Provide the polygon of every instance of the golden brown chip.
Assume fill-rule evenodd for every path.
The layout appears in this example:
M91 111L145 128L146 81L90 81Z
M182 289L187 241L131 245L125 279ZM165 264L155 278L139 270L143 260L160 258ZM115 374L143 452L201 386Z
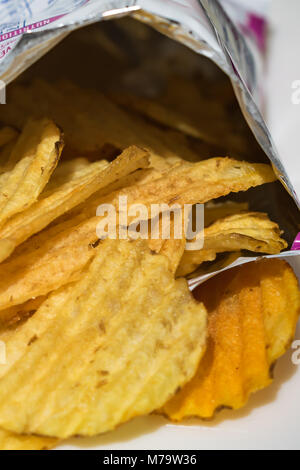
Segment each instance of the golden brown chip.
M44 119L37 121L29 121L26 125L11 152L7 164L8 170L0 175L0 226L10 217L26 209L35 202L47 183L59 160L62 148L62 138L61 133L57 127L49 120Z
M71 227L74 227L82 222L87 220L95 215L98 206L103 202L103 198L111 194L115 197L115 192L125 189L129 191L131 186L140 185L158 178L161 177L161 173L151 168L147 168L145 169L138 170L125 177L121 178L112 184L106 187L94 194L84 202L80 204L70 211L55 219L47 229L41 232L32 239L28 240L28 242L22 244L19 249L17 248L16 253L19 254L29 250L30 251L32 247L32 240L34 242L35 247L40 247L55 234L55 235Z
M196 292L196 297L204 302L209 314L209 334L207 351L200 363L195 377L163 407L163 413L175 421L191 416L197 416L203 418L211 418L218 409L225 407L236 409L243 407L248 401L250 394L267 386L272 382L271 369L277 359L284 354L293 339L299 314L300 296L297 279L289 265L284 260L270 259L246 264L220 274L200 286Z
M37 312L12 335L4 332L0 337L6 344L7 363L0 366L0 426L14 432L29 432L51 436L66 437L73 435L93 435L113 429L118 425L136 416L147 414L159 407L181 386L187 382L194 374L205 347L206 331L206 312L203 306L192 298L185 280L175 281L165 256L153 255L143 241L131 242L127 241L105 240L97 250L97 254L79 282L53 294L44 302Z
M111 184L139 168L148 166L148 153L134 145L123 151L119 157L109 164L102 161L93 163L81 170L77 176L57 189L52 191L25 211L9 220L0 230L0 262L4 261L12 252L16 247L32 235L41 230L58 217L67 212L90 197L94 193Z
M205 204L205 211L204 215L205 219L204 222L206 227L217 220L228 216L237 214L242 212L249 211L249 202L236 202L228 200L229 201L222 202L210 201Z
M43 302L47 298L42 296L43 297L39 297L31 299L27 302L23 304L14 306L5 310L1 310L0 321L0 331L4 329L11 328L9 329L15 328L19 326L21 322L33 315Z
M182 238L177 239L173 237L169 239L148 239L148 245L151 250L157 253L163 254L168 258L169 262L170 270L175 274L178 268L180 262L184 253L185 248L186 244L186 240L184 234L183 234Z
M133 95L129 95L125 93L112 95L113 100L127 109L136 111L156 122L170 128L175 129L194 138L220 146L220 144L228 150L242 154L247 154L249 147L249 133L245 132L242 126L238 127L231 114L231 119L228 118L228 113L222 105L214 99L207 97L195 82L180 77L173 77L167 83L167 87L164 94L155 99L150 99L145 97Z
M0 264L0 310L6 309L16 305L21 304L32 298L44 295L70 282L78 279L82 270L95 254L94 249L99 241L96 232L96 224L94 218L87 221L79 226L72 227L60 233L58 228L58 234L55 230L51 231L52 237L48 239L47 233L42 235L42 246L39 246L39 239L36 246L36 239L29 240L29 248L24 250L20 249L20 253L17 257L12 256L9 260Z
M181 205L186 204L204 203L212 199L226 195L233 192L245 191L251 187L275 181L276 178L270 165L260 164L255 164L237 161L226 157L213 158L197 163L192 163L186 162L170 169L164 172L160 178L138 187L133 187L131 192L128 196L128 203L159 204L166 203L170 205L174 203Z
M127 196L128 208L133 204L144 204L151 215L151 204L193 204L197 202L203 202L232 191L245 190L251 186L262 184L275 178L273 171L269 165L240 162L227 158L216 158L194 164L187 163L164 172L162 177L149 181L144 184L134 185L108 195L97 198L88 201L88 205L83 212L73 219L62 222L62 228L58 225L51 234L41 235L44 243L36 247L35 239L29 241L29 249L20 247L20 251L16 257L0 265L0 310L22 303L33 297L43 295L77 278L83 268L93 255L93 247L98 239L96 232L101 217L90 217L99 204L112 204L118 209L120 196ZM5 256L12 249L5 238ZM43 218L36 220L40 224Z
M56 87L42 80L35 80L29 87L18 84L12 86L9 102L6 106L6 113L0 113L0 118L6 123L14 121L16 126L22 124L25 118L33 113L37 116L49 115L63 128L66 142L66 149L78 155L85 155L92 153L102 152L103 147L110 145L122 149L134 144L142 147L159 157L163 157L171 162L184 160L197 161L198 157L196 153L192 151L180 136L169 135L164 131L136 116L131 115L120 108L100 93L90 90L83 90L69 82L59 83ZM36 107L32 108L32 101L36 101Z
M113 204L118 211L119 201L119 196L127 196L128 208L133 204L142 204L146 206L150 214L152 204L172 203L183 204L203 202L232 191L245 190L249 187L271 181L275 178L271 166L260 164L251 164L226 158L216 158L194 164L187 163L164 172L162 177L149 181L144 184L134 185L108 195L93 199L88 201L88 205L81 214L56 226L50 233L40 234L44 243L38 243L38 249L35 238L28 243L29 249L22 247L15 257L0 265L0 310L22 303L33 297L44 295L77 278L83 268L93 255L93 247L98 239L96 230L101 218L97 217L91 217L91 211L95 213L98 205L103 204ZM11 247L6 245L5 249L9 251ZM36 221L41 224L42 218Z
M181 205L191 203L191 204L205 202L211 199L234 192L247 190L251 187L273 181L275 176L270 166L261 164L251 164L227 158L214 158L193 164L186 162L161 171L154 169L148 169L130 177L120 181L120 184L110 186L104 192L98 193L93 197L89 199L84 207L84 212L90 217L95 213L97 206L103 203L112 203L118 205L118 196L127 196L129 205L137 203L146 205L151 214L151 204L177 204Z
M0 149L0 175L12 169L11 165L9 163L10 156L13 148L15 147L17 141L17 137L6 144L1 148Z
M13 433L0 429L0 450L47 450L52 448L60 442L57 439L53 438L42 437L29 435L22 435Z
M81 157L76 158L60 162L55 170L40 197L45 197L62 185L76 178L81 175L82 171L90 166L90 161L86 158ZM103 169L108 163L106 160L102 160Z
M266 214L255 212L242 212L244 213L232 215L216 221L204 230L204 244L203 249L192 251L185 251L177 271L177 276L184 276L194 271L202 262L215 260L217 253L228 252L237 252L241 250L247 250L257 253L276 254L289 246L280 236L281 232L277 224L271 221Z
M185 276L189 281L189 285L192 289L194 284L197 285L198 283L197 279L200 277L205 276L209 274L218 272L231 265L242 256L242 252L240 250L239 252L225 253L208 263L202 263L196 270L189 274Z
M0 147L2 147L7 144L13 140L18 136L18 133L14 128L7 126L0 128Z
M185 213L166 211L153 218L154 219L148 221L149 238L148 238L147 243L151 250L164 255L168 258L170 269L174 275L175 274L184 253L186 245L186 228L188 223L188 219L190 215L190 211Z
M161 163L164 159L167 166L182 162L182 159L193 162L199 161L203 156L191 148L189 142L183 134L173 130L161 129L147 119L147 121L134 114L127 112L105 97L95 90L84 90L80 89L70 82L66 81L61 81L58 85L69 104L75 92L80 102L80 109L86 111L92 106L94 106L94 124L96 124L98 118L102 119L99 113L99 105L106 109L112 119L110 121L106 120L106 134L109 140L122 149L128 145L126 142L134 142L149 150L154 160L160 157ZM208 153L206 157L212 156Z
M116 94L112 95L113 100L126 108L136 111L149 118L165 126L176 129L183 133L202 140L207 140L212 143L220 143L215 134L214 135L211 128L209 132L203 130L203 125L199 127L199 111L197 126L190 117L186 115L185 116L173 106L164 105L160 99L160 101L139 96L133 95L127 95L123 93L121 94Z

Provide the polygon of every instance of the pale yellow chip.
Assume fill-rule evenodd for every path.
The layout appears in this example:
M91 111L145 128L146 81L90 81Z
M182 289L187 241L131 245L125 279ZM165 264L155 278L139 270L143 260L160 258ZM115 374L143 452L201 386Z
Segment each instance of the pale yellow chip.
M108 431L136 416L150 413L160 406L193 376L205 348L206 330L206 312L203 305L193 299L185 280L176 281L170 272L167 257L159 255L152 255L144 241L131 242L127 241L107 240L97 248L97 255L78 283L72 285L51 295L33 316L26 321L14 334L3 332L0 337L6 344L7 365L0 365L0 426L13 432L41 434L63 438L74 435L93 435Z
M148 166L148 153L134 145L123 151L119 157L109 164L102 161L96 162L80 170L76 177L67 182L57 189L53 189L48 194L25 211L9 220L0 230L0 262L4 261L12 252L16 247L32 235L40 231L57 218L70 210L87 199L94 193L111 184L139 168Z
M243 213L232 215L216 221L208 227L204 229L204 244L202 249L193 251L185 251L177 271L177 276L184 276L194 271L202 262L215 260L217 253L228 252L237 252L241 250L248 250L256 253L275 254L279 253L288 246L287 242L280 237L281 233L278 225L270 220L266 214L255 212L243 212Z
M272 381L272 367L277 359L284 354L293 339L299 315L300 293L297 279L289 265L284 261L277 259L270 259L243 265L220 274L206 282L196 290L196 297L205 303L209 317L209 333L207 350L193 379L163 407L162 412L173 420L178 421L186 417L196 416L203 418L211 418L218 409L225 407L239 409L246 404L251 394L268 386Z
M46 450L51 449L57 445L59 441L57 439L53 438L42 437L29 435L22 435L13 433L0 429L0 450Z
M50 120L45 119L37 121L29 121L26 125L11 152L7 163L9 170L0 175L0 226L10 217L24 210L33 204L43 190L56 166L61 154L62 146L62 136L60 131Z

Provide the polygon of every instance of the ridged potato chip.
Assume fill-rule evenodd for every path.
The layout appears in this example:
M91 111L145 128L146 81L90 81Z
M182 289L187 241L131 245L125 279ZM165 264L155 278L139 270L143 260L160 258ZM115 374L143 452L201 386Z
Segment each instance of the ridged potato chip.
M196 290L196 297L202 300L208 311L209 323L209 333L207 350L193 379L163 407L162 412L174 421L193 416L204 418L211 418L217 410L224 407L238 409L246 404L251 394L268 386L272 381L272 368L277 359L286 352L294 336L299 315L300 293L297 279L289 265L278 258L248 263L220 274L205 283Z
M168 171L164 172L161 178L137 188L128 199L130 202L141 203L146 204L147 198L151 200L151 204L157 203L158 204L165 203L188 204L203 203L209 200L226 195L232 192L244 191L252 187L266 183L275 181L276 178L271 167L264 164L253 164L246 162L240 162L226 157L222 158L213 158L197 163L190 163L186 162L172 168Z
M147 152L134 146L132 146L127 149L116 159L111 164L101 161L93 163L81 170L79 175L55 190L37 202L29 208L8 221L0 230L0 262L4 261L12 252L16 247L32 235L40 231L57 218L70 210L87 199L94 193L111 184L139 168L148 166L149 162Z
M88 202L88 208L72 221L62 222L62 229L58 226L47 235L41 234L43 243L36 246L36 239L29 240L28 248L20 246L20 251L9 260L0 265L0 310L25 302L30 298L43 295L77 278L83 268L93 255L93 247L98 239L96 231L101 217L94 217L87 219L89 211L96 211L97 206L101 204L112 204L117 208L119 204L119 196L127 196L128 208L133 204L144 204L151 214L151 204L193 204L199 202L205 202L210 199L234 191L245 190L251 186L262 184L275 178L273 171L269 165L240 162L226 158L216 158L194 164L186 163L164 172L160 178L151 180L144 184L134 185ZM6 255L11 249L10 245L6 249Z
M194 375L205 348L206 330L206 312L203 306L192 298L185 280L175 280L169 270L168 261L165 256L152 254L143 240L135 242L112 240L105 240L97 250L97 254L79 282L53 293L32 316L11 335L4 332L0 337L6 344L7 364L0 366L0 427L14 432L39 434L64 438L74 435L93 435L108 431L136 416L147 414L159 407Z
M99 107L108 112L110 119L106 119L106 128L105 130L108 140L118 147L123 148L127 146L129 142L134 143L143 147L147 148L153 157L164 159L166 163L172 165L183 160L194 162L199 160L199 154L190 147L189 142L182 133L165 129L161 129L155 125L149 120L147 121L135 114L130 113L118 106L106 96L105 97L100 93L95 90L83 90L75 86L74 83L65 80L58 82L58 87L63 94L67 103L71 103L75 92L79 102L77 104L82 112L81 117L93 106L94 111L94 126L96 127L98 118L103 122L103 116L99 112ZM37 83L35 89L45 90L43 83ZM83 119L83 125L85 125L85 119Z
M0 264L0 310L6 309L16 305L21 304L32 298L44 295L70 282L78 279L84 267L93 257L95 253L94 247L99 241L96 232L96 222L94 217L79 226L72 227L61 233L56 234L54 229L53 237L48 239L47 235L42 234L43 245L37 248L35 239L30 240L29 247L24 252L20 246L20 254L13 256L7 261Z
M241 116L230 85L220 88L216 81L205 91L200 76L192 80L173 76L166 70L161 99L106 95L91 89L84 90L64 79L55 83L37 80L14 83L8 87L8 104L0 108L0 121L7 126L0 129L0 345L1 349L0 372L0 450L36 450L52 448L62 439L74 436L92 436L109 431L135 417L158 411L177 421L189 416L209 418L222 406L237 409L245 405L250 394L269 385L274 363L286 350L294 333L300 306L300 296L297 281L290 267L280 260L265 260L230 270L208 281L196 290L200 303L191 294L184 276L200 265L203 271L223 268L244 250L274 254L287 247L277 224L271 222L266 214L249 212L248 203L238 203L218 198L276 181L272 166L247 161L266 162ZM205 204L204 245L203 250L189 251L185 237L186 207L180 237L175 213L170 220L170 237L149 235L154 218L160 226L164 213L188 205L193 212L197 203ZM122 238L119 231L127 230L127 240L104 239L99 230L100 222L106 223L109 209L114 211L113 237ZM148 234L147 240L133 240L144 231ZM127 201L126 210L120 206L120 197ZM207 158L216 155L231 155L229 157ZM63 147L62 162L57 166Z
M163 157L173 163L185 159L196 162L199 158L197 154L191 150L181 134L177 137L169 134L137 116L133 116L123 110L99 92L91 90L84 90L69 82L58 83L54 86L42 80L34 80L30 86L24 86L20 84L13 85L10 90L9 102L6 106L6 113L2 113L0 108L0 119L6 123L13 122L19 127L32 112L37 117L49 115L63 128L66 142L66 148L76 155L83 155L101 152L103 148L109 144L122 150L133 144L143 147L158 157ZM33 110L32 102L37 103ZM73 100L76 95L76 102Z
M8 328L10 329L15 328L19 326L21 321L23 321L32 316L44 301L47 297L45 296L35 298L31 299L23 304L16 305L10 308L1 311L0 320L0 331Z
M44 190L41 194L41 196L43 199L59 187L66 183L67 183L81 175L82 171L90 166L89 159L82 157L72 159L63 161L60 162L53 173ZM106 160L101 160L103 168L109 163Z
M167 211L162 213L150 220L148 225L149 235L147 242L151 250L164 255L168 258L169 262L170 270L175 274L184 253L186 245L186 231L191 213L191 209L187 212L183 213L174 211L175 212Z
M138 112L147 117L163 125L177 130L192 137L196 138L216 144L219 143L218 137L212 133L212 128L207 133L203 128L203 123L199 127L199 119L196 125L196 121L179 111L174 102L173 106L163 104L161 98L160 101L135 95L127 95L124 93L119 94L113 94L112 98L115 102L124 107ZM199 118L199 112L203 106L199 106L198 117ZM221 124L224 124L225 117Z
M96 195L88 201L84 208L86 213L91 217L100 203L111 203L118 204L118 196L127 196L128 204L146 204L150 214L152 204L182 204L192 204L204 202L217 197L226 195L232 192L245 191L251 187L274 181L275 176L270 166L262 164L250 164L246 162L241 162L228 158L214 158L196 163L185 162L161 171L154 169L145 170L142 175L137 175L138 181L133 181L131 177L126 181L121 181L121 185L109 187L107 191ZM122 185L126 186L122 192ZM114 189L119 190L114 193Z
M148 245L152 251L165 255L169 261L170 270L175 274L177 270L185 250L186 242L184 233L181 238L175 239L171 232L171 239L162 239L158 240L149 238L148 241ZM171 221L171 231L173 230L173 224Z
M113 100L127 109L136 111L156 122L164 126L178 130L182 133L205 142L225 147L225 150L244 155L248 153L252 143L249 139L249 133L235 120L233 115L230 120L224 107L219 104L216 100L206 96L197 84L191 80L181 77L172 77L172 79L167 81L165 92L155 99L148 98L131 94L121 93L111 95Z
M212 273L223 270L224 268L228 267L234 263L238 258L242 257L242 253L240 250L239 252L227 253L222 254L221 256L211 261L208 266L206 263L201 264L197 269L188 275L184 277L189 280L189 284L192 289L194 283L198 284L197 283L196 279L201 276L205 276Z
M236 202L229 200L222 202L210 201L205 204L204 222L206 227L217 220L224 218L228 216L238 214L244 212L249 211L249 202Z
M34 203L46 185L59 160L63 145L61 132L51 121L44 119L36 121L29 121L25 126L21 134L11 152L7 164L9 169L0 175L0 227L10 217L23 211Z
M16 249L16 255L26 252L31 251L34 245L36 249L40 247L55 234L55 235L79 224L84 221L86 221L95 215L98 206L103 202L103 198L111 194L115 197L115 192L125 189L130 190L130 187L136 185L141 185L145 183L161 177L161 173L151 168L144 169L138 170L122 178L94 194L84 202L80 204L70 211L55 219L47 229L39 233Z
M159 253L166 256L169 260L170 270L175 274L185 249L186 241L184 237L181 239L176 239L164 240L163 244L160 250L159 249Z
M60 442L57 439L38 436L15 434L0 428L0 450L42 450L51 449ZM17 328L21 325L23 321L32 316L45 300L45 297L31 300L25 304L9 309L5 312L2 312L0 324L0 336L5 330L5 336L6 338L13 335Z
M47 450L52 448L60 442L57 439L53 438L42 437L29 435L22 435L13 433L0 429L0 450Z
M204 244L203 249L192 251L185 251L178 267L177 276L184 276L194 271L202 262L215 260L217 253L228 252L237 252L241 250L248 250L256 253L275 254L279 253L288 246L285 240L280 237L281 232L277 224L271 221L266 214L255 212L243 212L243 213L232 215L216 221L208 227L204 229Z

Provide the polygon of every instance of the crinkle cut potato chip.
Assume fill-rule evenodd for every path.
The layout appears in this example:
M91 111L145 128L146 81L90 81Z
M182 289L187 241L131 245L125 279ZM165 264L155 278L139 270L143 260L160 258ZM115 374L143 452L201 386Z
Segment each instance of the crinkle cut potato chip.
M266 214L255 212L242 212L242 213L229 216L214 222L208 227L204 229L204 245L201 250L189 251L185 251L181 259L177 272L177 276L184 276L192 272L205 261L211 261L215 259L218 253L231 252L237 252L241 250L246 250L258 253L273 254L279 253L288 246L285 240L280 237L281 232L277 224L271 221Z
M186 162L180 165L174 167L163 173L161 178L151 181L143 186L133 188L132 194L128 195L128 202L141 203L147 204L147 197L153 205L155 203L181 204L179 205L188 204L203 203L215 198L223 196L233 192L245 191L251 187L275 181L276 177L270 165L242 162L226 157L213 158L196 163L192 163Z
M274 259L266 259L256 262L251 262L217 275L199 287L195 296L203 302L208 311L208 344L206 352L198 367L197 373L191 381L165 405L161 411L172 420L179 421L186 417L212 418L217 410L224 407L238 409L246 404L251 394L268 386L272 381L271 371L276 360L285 353L294 337L297 322L299 315L300 297L298 281L290 266L284 260Z
M147 241L149 248L153 251L165 255L169 261L170 270L175 274L181 259L184 253L186 245L185 230L191 213L191 209L188 213L185 213L183 218L181 213L173 213L166 211L151 219L148 225L149 237Z
M244 212L249 211L249 202L236 202L229 200L222 202L213 201L209 201L205 206L205 211L204 215L205 219L204 221L205 227L209 226L212 223L219 219L224 218L230 215L238 214Z
M135 146L132 146L124 150L111 164L101 161L95 162L82 169L77 176L64 184L34 204L28 209L12 218L0 229L0 262L4 261L12 252L17 246L34 234L40 231L57 218L70 210L87 199L94 193L112 184L123 177L140 168L149 166L149 161L147 152Z
M186 163L164 172L159 179L151 180L144 184L130 186L103 197L96 198L93 202L89 201L87 207L83 212L84 218L73 225L66 222L67 228L61 230L58 225L48 238L41 233L44 243L39 245L37 250L35 237L28 241L29 248L20 248L19 253L0 265L0 310L25 302L30 298L45 295L52 290L77 279L85 265L93 256L93 245L97 241L96 228L100 221L100 217L85 218L91 209L95 212L99 204L109 203L118 208L119 196L127 196L129 208L132 204L144 204L151 212L151 204L173 203L182 204L205 202L209 199L224 195L234 191L245 190L252 186L262 184L275 178L273 171L269 165L240 162L227 158L216 158L194 164ZM10 238L5 238L3 243L11 243ZM10 244L6 249L6 253L13 249ZM44 217L48 217L48 211Z
M3 113L0 107L0 119L6 123L13 123L19 127L23 124L27 117L33 113L37 117L49 115L64 129L66 148L76 155L83 155L100 151L108 144L112 145L117 148L124 149L133 144L146 148L152 155L163 157L173 163L182 161L184 159L191 161L199 160L197 153L190 149L183 135L174 133L170 134L145 121L137 116L133 116L121 109L100 92L82 89L70 82L56 83L56 86L39 79L34 81L28 87L21 84L15 84L11 87L9 103L5 106L7 112ZM37 103L33 110L32 102ZM76 95L76 102L73 100Z
M30 120L25 126L10 154L7 164L8 170L0 175L0 227L10 217L24 210L34 203L42 192L57 164L62 150L63 144L61 131L57 128L55 124L47 119L43 119L38 121Z
M36 298L32 298L23 304L16 305L10 308L1 311L0 320L0 333L6 329L10 329L11 330L18 327L20 324L20 322L25 320L34 314L36 311L45 300L47 296L41 296Z
M67 160L62 160L56 168L52 175L51 179L50 179L41 195L42 199L47 196L59 187L64 184L69 182L74 179L80 176L83 170L90 167L90 163L88 159L83 157L78 157L73 159ZM103 163L103 168L109 163L105 160L101 160Z
M128 205L141 203L147 205L151 211L151 204L188 204L200 203L232 192L245 191L251 187L258 186L275 180L276 178L270 165L241 162L228 158L212 158L195 164L186 162L161 171L150 168L145 170L140 181L124 181L126 187L122 191L122 186L107 188L116 191L97 194L87 202L84 211L88 213L90 217L94 214L98 205L102 203L118 203L119 196L128 196Z
M96 233L97 222L94 217L79 226L72 227L61 233L53 230L52 237L48 239L47 233L42 233L37 235L37 242L34 237L28 241L27 251L22 252L22 245L20 248L18 256L13 256L6 262L0 264L0 310L11 308L15 305L21 304L34 297L44 295L68 283L79 279L83 269L88 262L94 257L95 253L94 246L97 246L99 240ZM41 237L43 244L39 247L39 240Z
M192 80L180 77L173 77L167 82L164 94L155 99L132 95L124 93L112 94L111 97L115 102L124 107L139 113L159 124L178 130L184 134L191 136L201 141L213 143L219 146L221 145L236 154L243 155L251 154L251 150L252 144L248 134L244 132L244 128L240 124L240 116L236 117L231 114L229 119L224 107L219 104L215 99L208 98L203 94L203 90L200 91L198 77L196 85Z
M58 440L54 438L43 437L28 435L22 435L13 433L0 429L0 450L47 450L51 449L58 444Z
M78 283L73 284L52 294L32 316L11 336L5 338L8 364L0 366L0 427L18 433L31 433L62 438L74 435L94 435L110 430L136 416L147 414L158 408L193 376L205 349L206 331L206 311L202 304L194 300L184 279L175 281L170 271L166 257L152 254L144 241L129 241L107 240L100 245L96 256Z

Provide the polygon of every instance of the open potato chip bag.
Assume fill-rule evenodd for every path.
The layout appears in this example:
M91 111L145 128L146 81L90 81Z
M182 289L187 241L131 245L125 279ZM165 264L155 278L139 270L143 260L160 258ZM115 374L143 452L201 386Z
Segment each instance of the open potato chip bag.
M195 296L203 302L208 311L208 340L206 352L193 379L166 404L161 411L174 421L189 417L212 418L216 411L224 408L239 409L247 403L250 394L270 385L273 378L273 367L278 358L286 352L292 342L300 312L300 293L297 279L289 265L285 261L273 259L249 263L229 270L216 276L199 287L195 292Z
M211 419L222 406L237 409L246 405L251 394L268 386L271 382L275 361L286 352L294 335L299 313L299 285L289 262L299 275L299 256L300 204L262 116L262 39L251 25L253 17L232 2L215 0L115 1L48 2L47 8L35 0L27 8L10 9L7 1L1 6L0 103L0 133L0 347L0 450L50 449L71 436L94 436L112 430L135 417L160 412L175 422L191 416Z

